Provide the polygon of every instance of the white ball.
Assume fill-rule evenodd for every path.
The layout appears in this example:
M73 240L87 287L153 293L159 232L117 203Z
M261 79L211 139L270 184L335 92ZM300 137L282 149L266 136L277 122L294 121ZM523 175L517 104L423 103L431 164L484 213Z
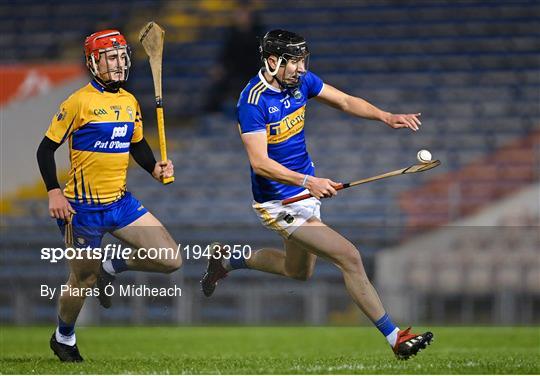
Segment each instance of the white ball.
M419 151L418 150L417 157L418 161L422 163L427 163L431 161L432 160L432 156L430 152L427 150L423 149Z

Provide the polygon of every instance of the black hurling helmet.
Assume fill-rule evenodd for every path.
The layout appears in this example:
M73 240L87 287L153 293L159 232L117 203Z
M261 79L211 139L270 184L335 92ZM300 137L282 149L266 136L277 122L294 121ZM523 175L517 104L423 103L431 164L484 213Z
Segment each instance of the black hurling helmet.
M305 39L296 33L280 29L268 31L262 39L259 49L261 54L261 59L267 72L271 75L275 77L280 66L287 64L287 61L297 59L305 59L305 66L307 71L309 52ZM268 61L268 56L273 55L278 57L278 62L274 71L271 70ZM301 77L295 85L287 84L286 83L276 77L280 85L284 88L294 89L299 86L301 82Z

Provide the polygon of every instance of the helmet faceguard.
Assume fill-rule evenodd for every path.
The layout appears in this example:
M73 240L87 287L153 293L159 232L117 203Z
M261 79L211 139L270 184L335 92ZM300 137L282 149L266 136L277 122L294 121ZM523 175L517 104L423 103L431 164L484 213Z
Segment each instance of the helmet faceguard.
M279 29L268 32L263 38L260 45L259 50L261 54L261 59L265 67L267 73L274 77L283 88L290 89L294 89L300 86L302 77L300 74L297 82L293 84L286 83L284 79L285 71L280 79L277 76L278 71L281 66L286 66L289 61L304 60L305 71L308 69L309 53L305 39L301 36L295 33L284 30ZM271 70L267 59L272 55L278 57L276 68Z
M131 64L130 57L130 50L125 38L118 30L104 30L92 34L86 38L84 47L87 67L94 78L105 87L111 90L115 91L124 85L128 78ZM102 58L105 63L105 70L100 70L100 64ZM114 77L121 73L119 78Z

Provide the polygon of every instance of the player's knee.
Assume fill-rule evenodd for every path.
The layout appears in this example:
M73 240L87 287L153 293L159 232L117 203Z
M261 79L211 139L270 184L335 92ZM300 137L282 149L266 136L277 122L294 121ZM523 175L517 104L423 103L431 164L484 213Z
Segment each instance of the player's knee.
M344 251L340 256L337 261L338 266L343 270L354 272L363 272L363 266L362 259L358 250L353 246Z
M164 273L168 274L172 273L176 271L181 267L182 264L182 260L179 256L178 258L170 259L163 260L161 263L162 269Z

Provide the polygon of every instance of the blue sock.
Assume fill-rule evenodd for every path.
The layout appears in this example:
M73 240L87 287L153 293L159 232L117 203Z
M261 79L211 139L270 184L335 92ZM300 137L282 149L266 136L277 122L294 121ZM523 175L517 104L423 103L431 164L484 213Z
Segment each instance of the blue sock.
M73 335L75 330L74 331L75 323L71 324L65 323L58 315L58 329L60 333L61 334L65 336L69 336Z
M396 329L396 325L394 325L394 324L387 313L385 313L381 318L374 323L375 325L384 336L388 336L390 334Z
M119 259L111 259L111 263L115 273L119 273L124 271L129 270L129 269L126 263L125 259L121 258Z
M229 261L232 270L237 269L243 269L248 268L245 258L242 256L241 256L238 258L231 257Z

